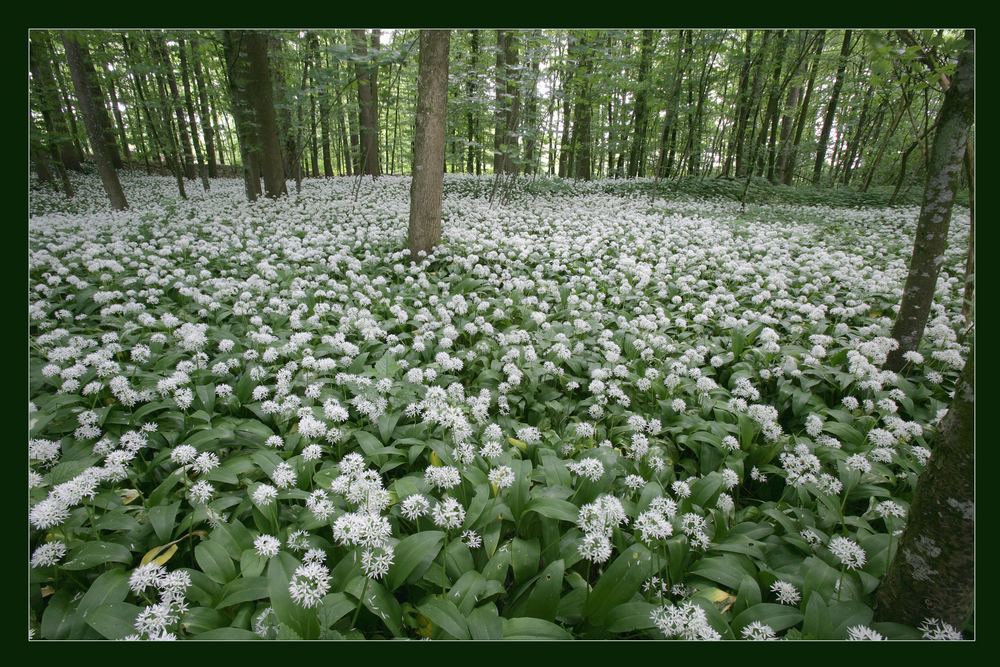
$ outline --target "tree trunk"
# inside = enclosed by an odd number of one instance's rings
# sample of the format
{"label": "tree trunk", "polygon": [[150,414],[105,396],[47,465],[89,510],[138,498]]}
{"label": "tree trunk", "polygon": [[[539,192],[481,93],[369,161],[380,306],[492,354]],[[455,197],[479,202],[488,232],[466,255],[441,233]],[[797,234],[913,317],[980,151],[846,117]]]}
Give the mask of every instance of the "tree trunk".
{"label": "tree trunk", "polygon": [[89,72],[84,63],[83,48],[74,34],[63,32],[62,37],[68,63],[87,132],[91,142],[95,160],[104,188],[114,209],[123,210],[129,208],[116,172],[107,153],[101,126],[98,117],[98,106],[101,102],[92,98],[92,88],[89,79]]}
{"label": "tree trunk", "polygon": [[654,45],[654,38],[658,35],[656,30],[643,30],[640,47],[640,59],[635,94],[635,104],[633,108],[632,137],[632,144],[630,148],[627,174],[629,178],[634,178],[639,175],[640,171],[641,158],[647,132],[649,118],[648,109],[649,83],[648,81]]}
{"label": "tree trunk", "polygon": [[125,126],[119,105],[119,101],[113,77],[109,72],[105,77],[110,104],[123,154],[125,163],[131,163],[131,156]]}
{"label": "tree trunk", "polygon": [[[735,109],[735,119],[722,172],[722,177],[729,177],[734,160],[739,164],[742,151],[742,144],[745,127],[749,113],[750,100],[748,96],[749,77],[752,61],[752,45],[753,31],[749,30],[746,37],[742,62]],[[739,176],[739,170],[737,166],[737,176]]]}
{"label": "tree trunk", "polygon": [[818,143],[812,181],[814,185],[819,183],[826,155],[827,146],[829,139],[846,70],[852,35],[852,30],[845,30],[841,49],[839,62],[831,95],[824,118],[822,129]]}
{"label": "tree trunk", "polygon": [[973,30],[965,32],[968,46],[960,55],[958,65],[939,112],[920,215],[918,220],[915,241],[899,311],[891,335],[899,342],[899,347],[891,353],[886,363],[887,369],[898,371],[904,363],[903,354],[917,349],[925,328],[943,258],[954,200],[962,168],[970,128],[974,120],[974,83],[975,67]]}
{"label": "tree trunk", "polygon": [[444,150],[448,88],[448,63],[450,32],[446,30],[420,30],[418,94],[415,124],[415,143],[410,198],[410,210],[408,236],[411,258],[416,260],[420,253],[430,253],[441,239],[441,222]]}
{"label": "tree trunk", "polygon": [[[378,135],[377,82],[377,66],[360,61],[355,64],[358,89],[361,150],[360,159],[361,173],[377,177],[381,175]],[[364,30],[352,30],[355,55],[362,58],[368,58],[368,49]]]}
{"label": "tree trunk", "polygon": [[974,451],[975,427],[975,352],[972,348],[954,393],[954,398],[938,429],[929,463],[918,479],[914,500],[909,509],[907,525],[894,558],[877,594],[877,618],[882,621],[919,626],[926,618],[937,618],[961,630],[969,618],[975,598],[975,470]]}
{"label": "tree trunk", "polygon": [[591,78],[593,66],[592,49],[585,32],[580,38],[577,45],[577,69],[574,79],[576,83],[575,103],[572,135],[573,144],[574,166],[573,174],[576,179],[590,180],[591,176],[592,141],[592,128]]}
{"label": "tree trunk", "polygon": [[38,106],[41,111],[48,136],[48,144],[57,151],[59,161],[66,170],[80,171],[81,165],[70,134],[62,108],[58,86],[51,67],[51,49],[44,33],[33,30],[30,34],[31,43],[30,54],[30,64],[33,81],[33,88],[38,100]]}
{"label": "tree trunk", "polygon": [[966,266],[964,284],[964,294],[962,310],[963,318],[967,327],[972,325],[973,319],[975,277],[975,168],[974,147],[970,137],[967,141],[967,146],[964,161],[967,179],[969,186],[969,215],[970,225]]}
{"label": "tree trunk", "polygon": [[156,36],[152,41],[164,72],[165,81],[168,86],[173,109],[175,114],[180,138],[180,148],[182,152],[184,176],[189,179],[195,179],[195,164],[191,138],[188,130],[184,112],[184,105],[180,97],[172,62],[164,40],[161,36]]}
{"label": "tree trunk", "polygon": [[519,145],[517,130],[520,102],[517,69],[518,59],[516,39],[512,31],[497,30],[496,88],[496,104],[494,146],[494,173],[503,174],[516,173]]}
{"label": "tree trunk", "polygon": [[818,41],[801,107],[796,124],[794,142],[788,157],[784,165],[782,176],[782,184],[791,185],[794,175],[798,150],[809,113],[811,99],[825,41],[825,30],[819,30]]}
{"label": "tree trunk", "polygon": [[[200,56],[200,43],[196,35],[190,39],[192,66],[198,96],[201,125],[205,143],[205,151],[207,162],[208,178],[214,178],[218,177],[218,171],[215,150],[215,134],[213,126],[213,116],[210,112],[207,92],[204,81]],[[196,127],[192,121],[192,128]]]}
{"label": "tree trunk", "polygon": [[248,65],[246,32],[242,31],[223,30],[223,38],[227,79],[242,161],[244,181],[248,200],[253,202],[261,196],[260,173],[260,151],[253,104],[247,98],[250,76]]}
{"label": "tree trunk", "polygon": [[266,34],[258,31],[244,31],[244,35],[249,63],[250,79],[247,94],[253,104],[259,135],[262,156],[261,173],[263,177],[265,193],[269,198],[276,198],[287,193],[273,97],[273,91]]}
{"label": "tree trunk", "polygon": [[187,113],[188,123],[191,130],[191,137],[198,169],[202,182],[204,190],[208,191],[210,187],[208,171],[202,152],[197,130],[193,100],[191,92],[190,79],[188,70],[185,39],[179,39],[180,64],[182,76],[182,83],[184,94],[184,103]]}
{"label": "tree trunk", "polygon": [[[572,164],[571,125],[573,78],[575,69],[572,64],[566,63],[562,79],[562,96],[563,100],[562,113],[562,132],[560,140],[558,174],[560,178],[570,176]],[[567,57],[573,49],[575,39],[570,34],[567,47]]]}
{"label": "tree trunk", "polygon": [[91,99],[98,103],[98,107],[95,109],[100,127],[106,154],[109,158],[114,169],[119,169],[124,166],[118,151],[115,134],[115,129],[112,124],[105,98],[100,85],[100,77],[87,45],[78,41],[81,55],[83,59],[84,66],[88,71],[88,82],[91,88]]}

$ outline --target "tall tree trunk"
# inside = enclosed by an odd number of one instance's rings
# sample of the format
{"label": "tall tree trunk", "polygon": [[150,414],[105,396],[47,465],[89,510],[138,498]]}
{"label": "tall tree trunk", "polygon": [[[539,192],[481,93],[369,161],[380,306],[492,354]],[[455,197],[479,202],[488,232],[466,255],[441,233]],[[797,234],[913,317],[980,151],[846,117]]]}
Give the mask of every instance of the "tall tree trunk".
{"label": "tall tree trunk", "polygon": [[58,85],[52,71],[51,60],[51,50],[47,35],[39,31],[30,31],[30,64],[33,81],[33,86],[43,118],[48,136],[49,145],[58,152],[59,161],[66,170],[81,171],[79,156],[75,149],[62,107]]}
{"label": "tall tree trunk", "polygon": [[591,180],[592,139],[592,120],[591,81],[593,65],[592,46],[585,31],[577,41],[577,69],[574,78],[576,84],[573,132],[574,177],[578,179]]}
{"label": "tall tree trunk", "polygon": [[416,260],[420,253],[431,252],[441,239],[441,222],[444,150],[448,88],[448,63],[450,32],[446,30],[420,30],[418,94],[415,124],[415,139],[413,173],[411,184],[408,241],[412,259]]}
{"label": "tall tree trunk", "polygon": [[467,148],[466,171],[470,174],[474,173],[475,169],[476,118],[475,108],[471,105],[476,94],[478,70],[478,59],[480,48],[480,34],[478,30],[470,30],[470,60],[469,73],[466,79],[466,90],[467,104],[466,119],[467,133],[466,142]]}
{"label": "tall tree trunk", "polygon": [[193,100],[191,92],[190,79],[188,69],[185,40],[182,38],[178,40],[183,89],[184,93],[184,105],[186,109],[197,166],[202,182],[205,191],[209,190],[210,186],[207,165],[203,157],[200,141],[198,135]]}
{"label": "tall tree trunk", "polygon": [[[562,77],[562,95],[563,101],[561,118],[562,126],[562,132],[560,141],[558,175],[561,178],[570,176],[572,166],[571,121],[572,106],[573,78],[575,67],[570,63],[566,63]],[[575,40],[571,33],[568,39],[567,52],[567,60],[573,51]]]}
{"label": "tall tree trunk", "polygon": [[519,120],[519,109],[520,103],[517,68],[518,60],[516,38],[513,31],[497,30],[496,90],[496,105],[494,145],[494,172],[499,174],[516,173],[519,147],[517,128]]}
{"label": "tall tree trunk", "polygon": [[847,61],[851,48],[852,30],[845,30],[837,69],[830,99],[825,113],[823,125],[818,143],[812,181],[814,185],[819,184],[826,155],[827,146],[836,111],[840,93],[842,88],[847,65]]}
{"label": "tall tree trunk", "polygon": [[[377,66],[359,60],[355,65],[358,90],[361,150],[360,163],[362,174],[377,177],[381,174],[378,138],[377,79]],[[352,30],[354,41],[354,54],[360,58],[369,58],[365,30]]]}
{"label": "tall tree trunk", "polygon": [[[735,119],[722,172],[722,177],[729,177],[734,160],[739,164],[741,161],[743,136],[749,113],[750,100],[748,94],[749,78],[752,62],[752,40],[754,31],[748,30],[744,46],[744,54],[742,59],[735,111]],[[736,172],[737,177],[741,174],[738,166]]]}
{"label": "tall tree trunk", "polygon": [[685,36],[685,31],[681,30],[678,35],[677,56],[675,71],[665,107],[665,117],[660,142],[656,176],[660,178],[669,177],[672,169],[674,156],[674,147],[676,140],[676,123],[681,90],[687,63],[683,58],[685,54],[689,55],[689,51],[683,47]]}
{"label": "tall tree trunk", "polygon": [[657,30],[642,30],[640,49],[640,59],[635,94],[635,104],[633,108],[632,125],[632,143],[630,148],[627,174],[629,178],[634,178],[640,175],[644,143],[646,139],[649,117],[648,111],[649,79],[655,37],[659,34]]}
{"label": "tall tree trunk", "polygon": [[66,116],[71,138],[76,154],[76,162],[79,170],[83,168],[79,166],[85,157],[85,153],[83,143],[86,139],[86,132],[81,133],[77,123],[73,105],[70,100],[70,87],[66,85],[61,68],[50,51],[51,60],[50,66],[55,78],[61,107],[66,109]]}
{"label": "tall tree trunk", "polygon": [[975,169],[974,146],[970,136],[967,142],[967,147],[964,160],[965,170],[969,188],[969,215],[970,225],[967,257],[964,281],[964,287],[962,313],[966,326],[971,326],[973,317],[975,274]]}
{"label": "tall tree trunk", "polygon": [[916,626],[932,616],[960,630],[971,615],[975,594],[975,348],[970,352],[963,371],[955,388],[953,401],[939,426],[929,462],[918,478],[914,501],[910,506],[906,527],[895,556],[878,591],[876,615],[879,620]]}
{"label": "tall tree trunk", "polygon": [[93,89],[89,80],[89,72],[84,61],[83,47],[72,33],[62,32],[62,39],[74,86],[93,151],[94,156],[104,189],[108,196],[112,207],[117,210],[127,209],[128,205],[116,172],[107,153],[103,135],[103,129],[98,118],[98,106],[103,106],[100,100],[93,99],[92,95]]}
{"label": "tall tree trunk", "polygon": [[260,172],[261,154],[253,104],[248,98],[251,76],[247,51],[247,36],[245,31],[223,30],[223,38],[227,78],[243,168],[244,181],[248,200],[253,202],[261,196]]}
{"label": "tall tree trunk", "polygon": [[918,220],[914,246],[899,311],[891,335],[900,345],[888,356],[886,367],[897,372],[905,362],[903,354],[917,349],[927,322],[946,245],[949,225],[970,129],[974,119],[975,74],[974,31],[966,30],[968,45],[960,55],[958,65],[939,112],[921,210]]}
{"label": "tall tree trunk", "polygon": [[785,163],[782,175],[782,184],[791,185],[794,175],[798,150],[806,123],[809,117],[810,103],[825,41],[826,30],[820,30],[807,84],[801,107],[796,124],[793,146]]}
{"label": "tall tree trunk", "polygon": [[[203,75],[200,54],[200,43],[198,38],[195,34],[190,41],[192,67],[199,104],[200,122],[205,143],[205,152],[207,160],[208,178],[216,178],[218,173],[215,149],[215,134],[213,124],[213,117],[209,109],[209,103]],[[192,128],[196,127],[192,120]]]}
{"label": "tall tree trunk", "polygon": [[173,66],[171,58],[163,37],[158,35],[153,37],[154,33],[150,33],[151,41],[164,72],[165,81],[168,87],[171,101],[177,124],[183,161],[183,169],[185,177],[189,179],[195,178],[195,165],[191,139],[185,118],[184,105],[180,97]]}
{"label": "tall tree trunk", "polygon": [[287,194],[286,184],[279,138],[270,65],[268,53],[268,42],[266,34],[258,31],[244,31],[244,38],[249,64],[249,83],[247,94],[253,105],[259,136],[262,158],[261,170],[266,197],[275,198]]}
{"label": "tall tree trunk", "polygon": [[78,42],[80,46],[80,52],[83,58],[84,67],[88,70],[88,81],[91,88],[91,98],[100,104],[95,110],[100,127],[106,152],[114,169],[119,169],[124,166],[118,151],[115,134],[115,130],[108,112],[107,102],[100,86],[100,80],[101,76],[98,72],[88,47],[83,42]]}
{"label": "tall tree trunk", "polygon": [[[105,78],[109,100],[123,154],[125,163],[131,163],[131,155],[125,126],[120,108],[117,92],[112,74],[108,73]],[[107,60],[105,57],[101,60]]]}

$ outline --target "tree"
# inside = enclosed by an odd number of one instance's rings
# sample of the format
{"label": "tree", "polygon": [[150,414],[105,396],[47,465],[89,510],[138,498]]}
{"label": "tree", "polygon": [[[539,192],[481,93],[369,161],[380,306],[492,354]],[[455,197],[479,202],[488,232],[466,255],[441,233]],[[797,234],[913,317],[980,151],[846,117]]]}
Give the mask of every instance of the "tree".
{"label": "tree", "polygon": [[975,71],[974,32],[970,30],[965,35],[967,45],[960,54],[956,71],[948,87],[939,113],[910,264],[899,311],[893,326],[892,336],[900,345],[888,357],[885,368],[898,371],[905,362],[904,354],[917,349],[926,325],[943,259],[952,210],[963,165],[970,129],[974,120]]}
{"label": "tree", "polygon": [[577,85],[573,115],[572,141],[573,149],[573,176],[578,179],[591,180],[592,121],[591,92],[591,77],[593,68],[592,47],[585,32],[579,36],[576,47],[577,68],[573,79]]}
{"label": "tree", "polygon": [[847,60],[850,53],[852,34],[852,30],[845,30],[838,65],[830,99],[825,113],[823,125],[817,147],[813,176],[813,183],[818,184],[821,176],[822,170],[826,157],[827,147],[840,93],[842,88],[847,65]]}
{"label": "tree", "polygon": [[520,99],[518,80],[518,61],[517,40],[511,30],[497,30],[497,49],[495,79],[496,108],[495,115],[494,154],[494,172],[498,174],[517,173],[517,156],[519,148],[518,132]]}
{"label": "tree", "polygon": [[632,143],[629,154],[628,171],[628,177],[632,178],[643,175],[644,151],[649,117],[648,110],[649,85],[648,81],[654,44],[654,38],[659,34],[654,30],[642,30],[639,65],[632,119]]}
{"label": "tree", "polygon": [[963,372],[955,388],[953,401],[938,429],[929,463],[918,479],[915,498],[909,509],[907,525],[898,548],[877,595],[877,617],[883,621],[918,625],[928,617],[938,618],[958,628],[964,627],[974,603],[975,509],[974,423],[975,419],[975,351],[971,348]]}
{"label": "tree", "polygon": [[354,53],[357,58],[355,65],[359,103],[360,151],[360,161],[361,173],[377,177],[382,174],[379,156],[379,132],[377,98],[377,66],[366,62],[369,58],[367,43],[364,30],[352,30],[354,41]]}
{"label": "tree", "polygon": [[127,200],[106,148],[103,130],[98,117],[98,105],[103,103],[93,98],[93,90],[89,77],[90,73],[85,65],[84,47],[73,33],[63,32],[62,39],[74,86],[92,148],[96,165],[104,188],[114,209],[123,210],[128,208]]}
{"label": "tree", "polygon": [[258,132],[258,139],[262,159],[261,172],[264,182],[265,194],[271,198],[276,198],[287,193],[273,97],[273,90],[266,34],[258,31],[243,31],[249,63],[249,82],[247,95],[252,103]]}
{"label": "tree", "polygon": [[218,172],[215,151],[215,133],[213,125],[213,116],[210,112],[209,107],[208,95],[203,75],[200,52],[200,42],[196,34],[190,41],[192,66],[198,98],[200,117],[205,144],[208,174],[209,178],[214,178],[218,176]]}
{"label": "tree", "polygon": [[33,95],[40,109],[46,131],[48,147],[53,161],[64,184],[64,190],[68,196],[72,196],[72,187],[66,170],[79,170],[81,167],[70,137],[58,97],[58,88],[51,70],[47,36],[40,32],[34,31],[30,33],[31,42],[30,57]]}
{"label": "tree", "polygon": [[195,110],[191,90],[190,79],[188,69],[185,40],[181,39],[178,41],[184,98],[184,106],[187,112],[187,117],[191,132],[191,136],[197,165],[204,189],[207,191],[210,187],[208,169],[202,153],[195,117]]}
{"label": "tree", "polygon": [[410,195],[410,210],[408,240],[411,257],[415,260],[421,252],[430,252],[440,240],[444,156],[450,32],[446,30],[421,30],[419,38],[419,73],[413,172]]}

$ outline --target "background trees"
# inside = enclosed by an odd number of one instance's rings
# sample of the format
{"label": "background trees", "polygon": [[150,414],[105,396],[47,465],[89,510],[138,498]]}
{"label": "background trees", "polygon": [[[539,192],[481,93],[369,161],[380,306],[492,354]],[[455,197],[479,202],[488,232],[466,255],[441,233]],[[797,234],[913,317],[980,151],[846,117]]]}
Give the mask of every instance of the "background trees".
{"label": "background trees", "polygon": [[[936,116],[945,97],[941,81],[953,71],[961,37],[957,31],[803,30],[474,30],[457,33],[450,50],[443,170],[473,173],[547,174],[581,178],[767,178],[774,184],[893,189],[893,201],[922,184],[929,170]],[[217,176],[244,173],[251,198],[257,190],[280,193],[286,180],[356,174],[411,173],[414,164],[418,32],[413,30],[217,31],[212,30],[72,32],[81,45],[102,146],[113,166],[175,174],[179,190],[197,176],[204,188]],[[47,181],[72,189],[72,174],[95,155],[60,36],[35,30],[30,35],[33,160],[46,162]]]}

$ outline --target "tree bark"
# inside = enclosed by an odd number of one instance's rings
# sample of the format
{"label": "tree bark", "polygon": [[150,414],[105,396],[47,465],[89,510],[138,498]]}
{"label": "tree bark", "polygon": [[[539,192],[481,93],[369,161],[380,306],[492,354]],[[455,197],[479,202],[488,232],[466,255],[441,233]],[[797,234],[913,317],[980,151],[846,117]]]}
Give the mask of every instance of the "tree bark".
{"label": "tree bark", "polygon": [[827,146],[837,108],[838,99],[842,88],[847,65],[847,59],[849,55],[852,35],[852,30],[845,30],[837,69],[829,103],[826,110],[817,149],[812,182],[815,185],[819,183],[826,156]]}
{"label": "tree bark", "polygon": [[915,497],[908,514],[907,524],[898,549],[878,592],[876,615],[879,620],[918,626],[927,618],[937,618],[959,629],[964,626],[972,610],[975,593],[975,472],[974,449],[975,395],[975,356],[973,347],[954,392],[954,398],[938,429],[929,463],[918,479]]}
{"label": "tree bark", "polygon": [[658,32],[654,30],[643,30],[640,47],[640,59],[635,94],[635,104],[633,108],[632,129],[633,127],[632,143],[629,154],[628,171],[628,178],[634,178],[640,174],[640,165],[642,160],[643,148],[646,138],[649,118],[648,109],[649,84],[648,80],[650,71],[655,38]]}
{"label": "tree bark", "polygon": [[250,75],[246,50],[246,36],[244,31],[223,30],[223,38],[227,77],[233,114],[242,161],[244,181],[248,200],[255,201],[262,194],[260,182],[260,151],[253,104],[247,98]]}
{"label": "tree bark", "polygon": [[178,40],[184,97],[184,103],[187,113],[188,123],[191,130],[191,135],[198,171],[201,178],[204,190],[208,191],[210,187],[207,165],[204,160],[198,135],[188,69],[185,40],[182,38]]}
{"label": "tree bark", "polygon": [[266,34],[256,31],[244,31],[249,63],[250,80],[247,93],[253,104],[255,118],[257,122],[262,158],[261,172],[266,196],[275,199],[287,193],[273,97],[273,90]]}
{"label": "tree bark", "polygon": [[[358,88],[361,150],[360,161],[361,173],[377,177],[382,174],[380,162],[378,136],[377,81],[377,67],[360,59],[355,65]],[[357,58],[368,59],[368,49],[364,30],[352,30],[354,41],[354,52]]]}
{"label": "tree bark", "polygon": [[572,137],[574,161],[573,176],[578,179],[591,180],[592,138],[592,119],[591,80],[593,65],[592,48],[585,32],[577,42],[577,70],[574,76],[576,87]]}
{"label": "tree bark", "polygon": [[169,89],[170,97],[178,128],[180,139],[180,148],[183,152],[181,156],[183,160],[183,169],[185,177],[189,179],[195,179],[195,164],[191,138],[188,130],[184,112],[184,105],[180,97],[172,62],[163,37],[158,35],[151,40],[163,69],[166,83]]}
{"label": "tree bark", "polygon": [[441,239],[441,222],[444,150],[448,85],[448,64],[450,32],[446,30],[420,30],[418,97],[415,122],[415,141],[408,237],[411,256],[415,261],[421,253],[431,252]]}
{"label": "tree bark", "polygon": [[106,151],[102,128],[98,119],[98,105],[101,101],[93,99],[91,83],[88,79],[89,72],[85,65],[81,45],[73,34],[63,32],[62,38],[76,93],[79,102],[101,180],[113,208],[117,210],[127,209],[128,205],[116,172]]}
{"label": "tree bark", "polygon": [[900,346],[889,355],[886,364],[887,369],[898,371],[904,363],[903,354],[917,350],[925,328],[943,258],[954,200],[963,164],[969,131],[974,119],[975,74],[974,33],[966,30],[967,46],[960,55],[957,68],[940,108],[913,250],[899,311],[891,334]]}
{"label": "tree bark", "polygon": [[784,166],[782,174],[782,184],[791,185],[793,180],[797,156],[803,132],[809,115],[810,103],[825,41],[826,30],[819,30],[818,41],[807,84],[795,128],[794,142]]}
{"label": "tree bark", "polygon": [[41,111],[48,136],[48,144],[57,151],[59,161],[64,169],[78,171],[82,168],[70,134],[62,108],[58,86],[52,71],[50,56],[51,50],[44,32],[32,31],[30,35],[31,44],[30,53],[30,64],[32,75],[34,92],[38,99],[38,106]]}
{"label": "tree bark", "polygon": [[210,112],[208,96],[204,80],[200,56],[200,43],[196,35],[190,40],[192,65],[199,104],[200,118],[205,144],[205,151],[207,159],[208,178],[214,178],[218,176],[218,171],[215,150],[215,134],[213,126],[213,117]]}

